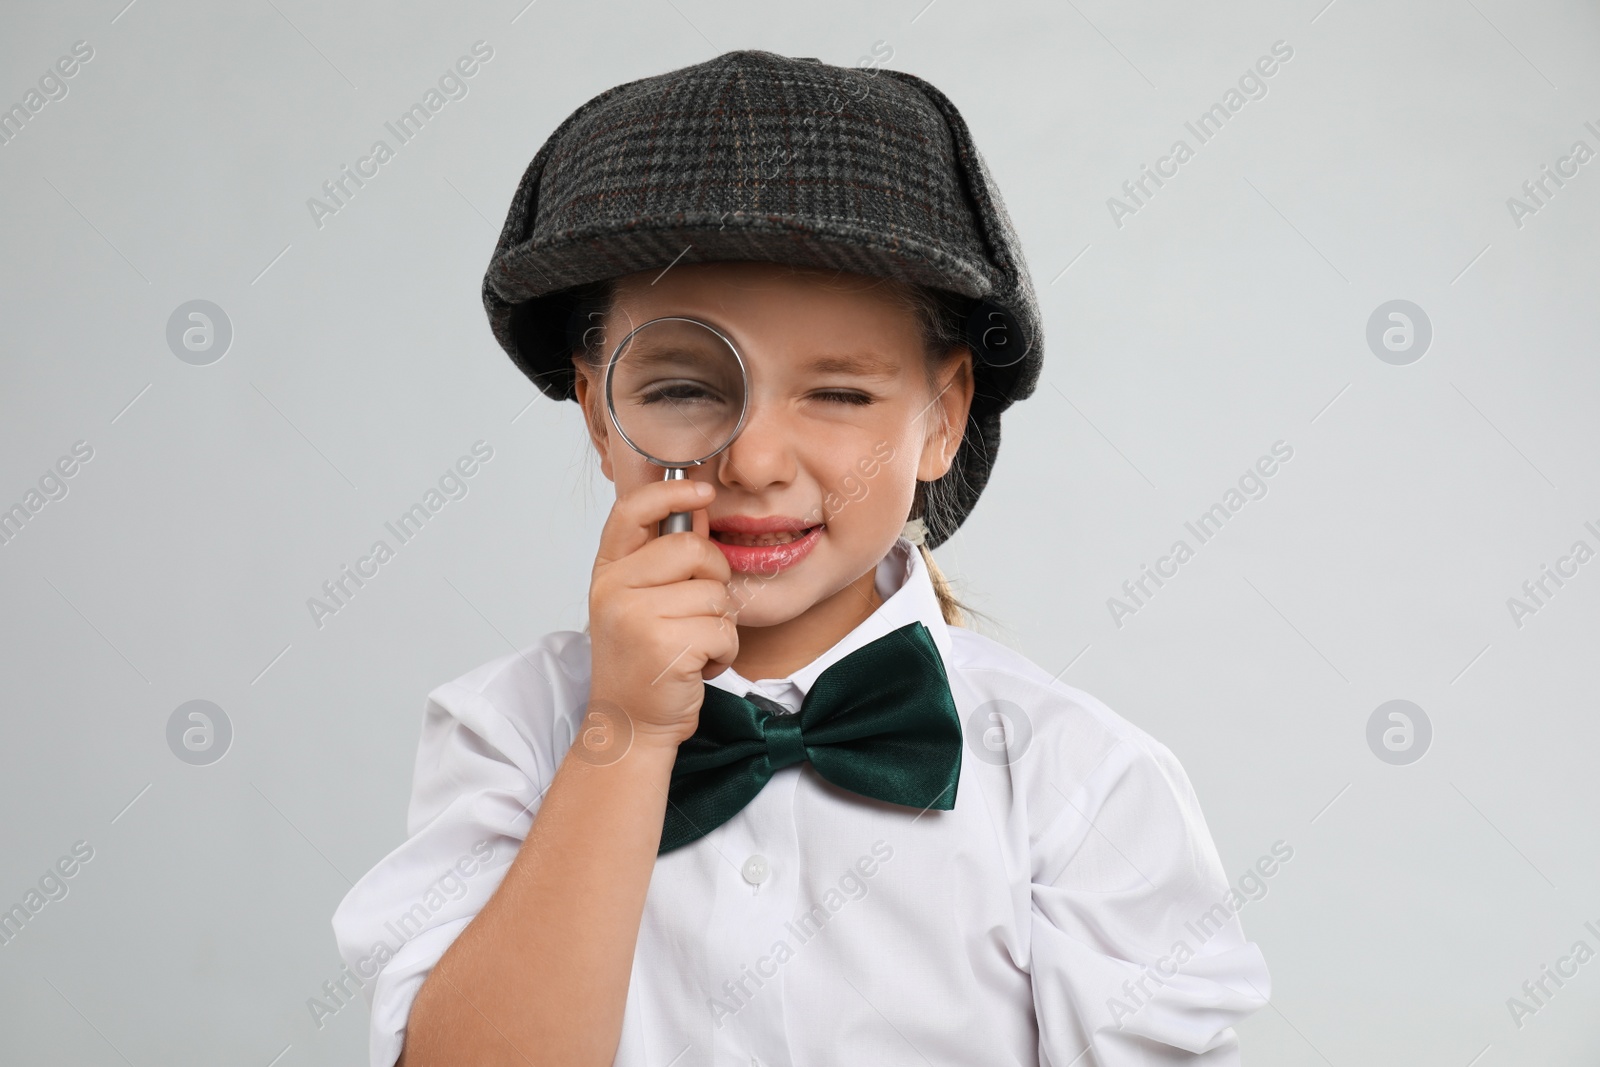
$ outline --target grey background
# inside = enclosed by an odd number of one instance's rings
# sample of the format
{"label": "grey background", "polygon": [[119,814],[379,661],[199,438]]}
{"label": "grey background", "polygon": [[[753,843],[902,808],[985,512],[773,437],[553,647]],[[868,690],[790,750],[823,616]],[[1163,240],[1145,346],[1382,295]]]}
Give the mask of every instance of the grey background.
{"label": "grey background", "polygon": [[[1241,918],[1271,965],[1274,1001],[1240,1029],[1248,1064],[1594,1064],[1600,1056],[1600,959],[1589,962],[1519,1029],[1505,1001],[1600,922],[1594,672],[1600,561],[1590,561],[1519,628],[1506,602],[1600,521],[1595,343],[1600,161],[1591,161],[1519,229],[1505,202],[1599,123],[1596,4],[1465,0],[1043,4],[570,2],[419,4],[118,0],[6,6],[0,17],[0,104],[10,106],[78,39],[96,54],[1,153],[0,506],[11,507],[80,439],[95,455],[0,553],[0,659],[6,706],[0,757],[0,906],[10,907],[81,839],[95,855],[0,954],[0,1060],[7,1063],[304,1065],[366,1062],[364,1003],[315,1025],[306,1003],[340,968],[328,920],[352,880],[399,843],[424,697],[436,685],[555,629],[581,629],[595,539],[610,502],[573,407],[540,398],[493,343],[477,291],[515,182],[548,132],[584,100],[609,86],[749,46],[852,65],[884,41],[893,67],[926,76],[962,107],[1021,232],[1046,317],[1047,364],[1038,393],[1008,413],[1000,462],[979,509],[937,558],[998,636],[1169,744],[1191,775],[1227,870],[1236,878],[1281,839],[1295,851]],[[319,230],[305,204],[480,38],[495,50],[468,88]],[[338,615],[315,627],[305,604],[481,438],[495,457]],[[1159,156],[1278,39],[1295,55],[1142,209],[1115,226],[1106,201]],[[1294,456],[1136,615],[1116,626],[1106,604],[1281,439]],[[1393,298],[1422,306],[1435,334],[1423,359],[1391,366],[1366,346],[1367,317]],[[224,359],[194,367],[167,347],[168,316],[196,298],[224,308],[235,334]],[[1414,700],[1434,729],[1425,757],[1396,767],[1367,747],[1368,716],[1389,699]],[[167,748],[168,717],[197,698],[224,708],[234,732],[224,759],[196,767]]]}

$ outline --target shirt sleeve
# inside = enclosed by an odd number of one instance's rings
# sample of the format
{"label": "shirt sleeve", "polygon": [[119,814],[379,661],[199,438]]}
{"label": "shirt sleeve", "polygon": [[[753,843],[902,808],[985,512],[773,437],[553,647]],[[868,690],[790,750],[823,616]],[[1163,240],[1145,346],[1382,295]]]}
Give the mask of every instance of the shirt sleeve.
{"label": "shirt sleeve", "polygon": [[518,686],[532,704],[508,718],[481,689],[459,680],[440,686],[429,695],[415,768],[406,841],[379,862],[352,887],[332,917],[334,933],[348,970],[359,982],[370,1007],[369,1046],[371,1067],[392,1067],[401,1052],[411,1005],[432,967],[493,895],[532,824],[562,748],[553,744],[568,720],[554,712],[559,705],[553,657],[544,656],[543,666],[530,661],[518,667],[530,676]]}
{"label": "shirt sleeve", "polygon": [[1065,801],[1033,843],[1031,948],[1035,1009],[1040,1025],[1041,1063],[1059,1067],[1238,1067],[1240,1060],[1234,1025],[1268,1002],[1271,980],[1258,945],[1246,940],[1236,910],[1244,899],[1229,885],[1190,782],[1173,753],[1138,730],[1115,740],[1089,776],[1052,787]]}

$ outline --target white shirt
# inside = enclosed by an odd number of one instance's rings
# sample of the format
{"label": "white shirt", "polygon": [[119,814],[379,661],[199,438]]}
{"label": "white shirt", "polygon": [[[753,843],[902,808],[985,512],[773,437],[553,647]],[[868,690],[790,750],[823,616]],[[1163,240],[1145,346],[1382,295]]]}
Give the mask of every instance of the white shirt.
{"label": "white shirt", "polygon": [[[647,890],[615,1067],[834,1067],[843,1063],[1084,1067],[1221,1067],[1240,1064],[1234,1024],[1267,1002],[1271,981],[1258,946],[1245,939],[1222,867],[1189,779],[1170,750],[1088,694],[1054,679],[1020,654],[968,629],[945,625],[922,555],[902,538],[880,564],[875,579],[884,604],[827,652],[786,679],[750,682],[729,669],[707,683],[742,696],[754,689],[794,711],[824,668],[913,619],[925,624],[939,649],[966,734],[954,810],[916,810],[863,797],[827,783],[805,762],[781,768],[743,810],[710,833],[658,858]],[[431,968],[493,893],[527,833],[582,716],[590,672],[589,635],[563,630],[442,685],[429,694],[408,817],[409,839],[360,879],[332,918],[340,952],[369,1000],[371,1065],[390,1067],[400,1053],[410,1005]]]}

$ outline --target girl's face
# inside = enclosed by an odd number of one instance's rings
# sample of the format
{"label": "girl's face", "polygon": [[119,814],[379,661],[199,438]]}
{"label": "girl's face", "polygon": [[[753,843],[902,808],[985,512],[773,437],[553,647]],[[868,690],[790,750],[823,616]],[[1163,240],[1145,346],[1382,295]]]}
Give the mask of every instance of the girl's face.
{"label": "girl's face", "polygon": [[[919,322],[879,279],[765,263],[724,262],[684,265],[620,277],[614,307],[604,323],[604,357],[632,328],[659,316],[686,316],[712,324],[733,340],[747,364],[750,394],[744,429],[730,447],[687,475],[718,487],[707,520],[696,514],[696,531],[712,538],[730,562],[740,627],[781,624],[841,595],[854,601],[853,614],[864,617],[857,594],[870,598],[874,567],[896,540],[909,514],[917,480],[932,481],[946,473],[960,444],[973,392],[970,350],[958,346],[938,369],[931,389]],[[604,407],[603,375],[578,359],[578,395],[605,474],[620,495],[665,473],[633,450],[615,432]],[[809,530],[787,549],[747,545],[793,540],[793,531],[759,536],[738,530],[787,524]]]}

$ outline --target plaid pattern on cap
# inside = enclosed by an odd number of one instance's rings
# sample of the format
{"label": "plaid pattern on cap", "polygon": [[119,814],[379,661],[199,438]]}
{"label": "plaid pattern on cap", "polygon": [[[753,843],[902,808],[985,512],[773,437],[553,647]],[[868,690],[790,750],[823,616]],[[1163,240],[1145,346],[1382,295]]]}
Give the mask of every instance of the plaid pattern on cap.
{"label": "plaid pattern on cap", "polygon": [[584,283],[678,263],[754,260],[891,277],[983,299],[974,314],[973,342],[977,385],[965,438],[948,475],[957,513],[926,516],[930,549],[949,537],[970,512],[987,481],[999,444],[1000,412],[1034,392],[1043,359],[1037,302],[1015,232],[998,191],[958,111],[939,90],[907,72],[843,67],[756,50],[743,50],[608,89],[575,110],[540,147],[518,185],[483,282],[482,296],[495,338],[520,369],[552,399],[576,398],[565,324],[571,305],[562,292]]}

